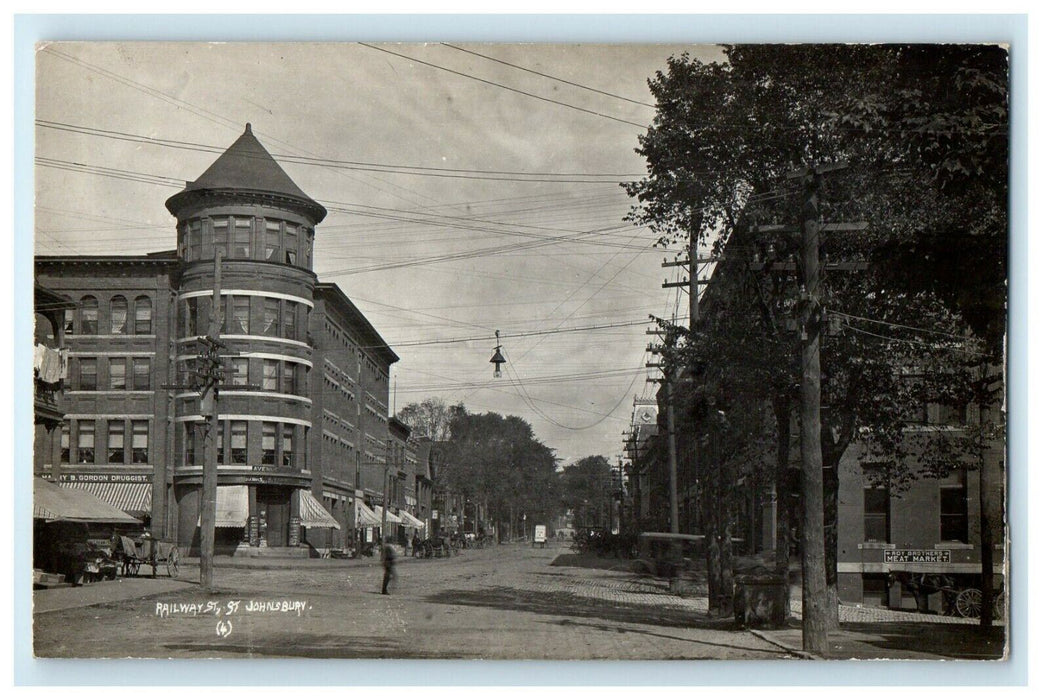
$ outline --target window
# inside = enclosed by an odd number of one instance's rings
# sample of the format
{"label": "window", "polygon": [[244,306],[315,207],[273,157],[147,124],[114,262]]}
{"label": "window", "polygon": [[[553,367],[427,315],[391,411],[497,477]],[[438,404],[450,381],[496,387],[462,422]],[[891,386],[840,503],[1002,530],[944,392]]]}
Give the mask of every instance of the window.
{"label": "window", "polygon": [[228,249],[229,237],[229,221],[228,217],[221,217],[212,220],[212,226],[214,243],[220,250],[225,251]]}
{"label": "window", "polygon": [[65,334],[74,334],[74,314],[72,309],[65,309],[63,316],[63,325]]}
{"label": "window", "polygon": [[282,323],[283,326],[282,335],[285,339],[295,339],[295,332],[297,304],[295,302],[285,301],[283,310]]}
{"label": "window", "polygon": [[293,227],[289,227],[286,233],[286,239],[285,244],[286,248],[285,257],[287,264],[294,265],[297,263],[298,238],[295,230]]}
{"label": "window", "polygon": [[93,335],[98,334],[98,300],[92,296],[85,296],[81,302],[81,321],[80,334]]}
{"label": "window", "polygon": [[263,360],[263,376],[262,389],[266,391],[277,391],[277,381],[279,362],[275,360]]}
{"label": "window", "polygon": [[195,297],[186,300],[183,306],[183,330],[186,337],[196,336],[198,333],[198,317],[199,299]]}
{"label": "window", "polygon": [[152,333],[152,304],[150,298],[145,296],[138,296],[135,301],[135,310],[134,333],[137,335],[147,335]]}
{"label": "window", "polygon": [[60,464],[68,464],[70,456],[70,426],[68,422],[64,422],[61,428],[60,447]]}
{"label": "window", "polygon": [[225,451],[226,443],[227,442],[226,437],[227,429],[225,421],[218,421],[217,443],[216,447],[217,451],[217,463],[222,464],[228,463],[227,462]]}
{"label": "window", "polygon": [[944,542],[958,541],[963,543],[968,541],[968,502],[966,484],[966,472],[962,469],[956,469],[947,477],[941,480],[940,487],[940,539]]}
{"label": "window", "polygon": [[196,463],[196,430],[193,424],[187,422],[184,426],[183,444],[184,454],[184,465],[188,466]]}
{"label": "window", "polygon": [[273,466],[276,465],[276,423],[268,422],[262,422],[262,455],[261,464]]}
{"label": "window", "polygon": [[231,253],[232,258],[246,259],[251,257],[251,231],[252,219],[249,217],[234,217],[234,223],[233,246]]}
{"label": "window", "polygon": [[97,390],[97,360],[94,358],[81,358],[79,362],[80,369],[79,376],[79,390],[92,391]]}
{"label": "window", "polygon": [[150,358],[133,358],[133,390],[150,390]]}
{"label": "window", "polygon": [[113,390],[123,390],[127,388],[126,381],[126,359],[122,357],[120,358],[110,358],[109,363],[109,388]]}
{"label": "window", "polygon": [[263,327],[261,335],[277,337],[279,333],[279,322],[280,300],[275,298],[267,297],[264,298],[263,321]]}
{"label": "window", "polygon": [[128,303],[126,298],[122,296],[116,296],[111,300],[110,309],[110,317],[111,323],[110,334],[125,334],[127,331]]}
{"label": "window", "polygon": [[247,464],[247,421],[230,421],[230,463],[242,465]]}
{"label": "window", "polygon": [[249,363],[247,358],[232,358],[231,363],[231,384],[238,386],[247,386],[249,381],[248,372]]}
{"label": "window", "polygon": [[109,421],[108,428],[108,455],[107,462],[111,464],[124,464],[124,421]]}
{"label": "window", "polygon": [[869,486],[864,489],[864,540],[870,542],[888,542],[888,514],[889,500],[888,489],[883,486],[878,487]]}
{"label": "window", "polygon": [[233,296],[233,318],[232,327],[230,332],[234,334],[248,334],[250,326],[250,297],[246,296]]}
{"label": "window", "polygon": [[137,464],[146,464],[149,460],[149,424],[148,420],[132,420],[132,463]]}
{"label": "window", "polygon": [[279,262],[280,248],[280,222],[271,220],[266,220],[265,247],[265,259],[270,261]]}
{"label": "window", "polygon": [[294,466],[295,462],[295,426],[291,424],[283,424],[282,429],[281,449],[282,453],[282,465],[288,467]]}
{"label": "window", "polygon": [[939,407],[940,419],[940,423],[944,425],[957,426],[962,426],[966,424],[966,420],[967,406],[963,403],[945,404]]}
{"label": "window", "polygon": [[77,463],[82,464],[93,464],[95,461],[95,426],[94,421],[78,421],[77,428]]}
{"label": "window", "polygon": [[313,233],[312,229],[305,229],[305,246],[304,263],[305,267],[309,268],[311,267],[312,257]]}
{"label": "window", "polygon": [[202,240],[201,222],[198,220],[193,220],[187,226],[187,260],[201,260]]}
{"label": "window", "polygon": [[295,363],[287,362],[282,363],[281,384],[281,392],[287,394],[295,394]]}

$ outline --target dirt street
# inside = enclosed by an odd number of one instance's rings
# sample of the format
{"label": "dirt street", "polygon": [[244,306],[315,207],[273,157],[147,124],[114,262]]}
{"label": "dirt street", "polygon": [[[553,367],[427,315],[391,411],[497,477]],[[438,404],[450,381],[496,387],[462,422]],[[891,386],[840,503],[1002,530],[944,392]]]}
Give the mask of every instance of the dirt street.
{"label": "dirt street", "polygon": [[[663,582],[640,578],[623,571],[549,565],[562,550],[510,545],[467,551],[451,559],[399,560],[392,596],[380,596],[382,572],[378,559],[350,562],[310,560],[308,567],[250,568],[216,568],[216,593],[207,596],[194,586],[138,598],[37,613],[34,620],[34,650],[39,657],[239,657],[573,659],[773,659],[789,657],[782,649],[724,622],[707,619],[704,600],[669,596]],[[185,567],[179,578],[196,581],[196,567]]]}

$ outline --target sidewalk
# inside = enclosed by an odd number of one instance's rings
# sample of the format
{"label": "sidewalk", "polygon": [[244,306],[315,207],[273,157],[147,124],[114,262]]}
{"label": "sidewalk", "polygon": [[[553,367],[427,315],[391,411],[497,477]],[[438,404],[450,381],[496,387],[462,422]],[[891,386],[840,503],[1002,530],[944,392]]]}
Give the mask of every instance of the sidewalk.
{"label": "sidewalk", "polygon": [[75,587],[33,590],[33,610],[34,614],[79,608],[128,600],[197,587],[197,583],[164,577],[155,579],[134,577],[136,578],[121,578],[111,581],[103,581]]}

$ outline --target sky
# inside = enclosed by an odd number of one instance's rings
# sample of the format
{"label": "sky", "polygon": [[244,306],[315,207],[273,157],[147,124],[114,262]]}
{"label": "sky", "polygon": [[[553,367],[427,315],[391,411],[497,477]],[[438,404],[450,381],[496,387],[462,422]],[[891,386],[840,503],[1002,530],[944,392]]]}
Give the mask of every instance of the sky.
{"label": "sky", "polygon": [[[39,254],[138,254],[175,248],[175,224],[163,201],[201,174],[251,123],[253,132],[302,190],[330,211],[317,228],[314,269],[321,281],[337,283],[402,359],[391,368],[394,408],[433,397],[477,411],[522,416],[566,464],[589,455],[619,456],[635,398],[652,397],[655,385],[646,381],[646,322],[650,314],[665,317],[688,310],[680,291],[660,286],[678,272],[660,265],[676,251],[652,247],[653,233],[624,221],[632,203],[619,183],[640,178],[646,165],[634,148],[655,113],[646,83],[672,55],[717,56],[715,47],[678,45],[107,43],[42,44],[37,51],[35,252]],[[498,329],[507,365],[496,379],[490,362]]]}

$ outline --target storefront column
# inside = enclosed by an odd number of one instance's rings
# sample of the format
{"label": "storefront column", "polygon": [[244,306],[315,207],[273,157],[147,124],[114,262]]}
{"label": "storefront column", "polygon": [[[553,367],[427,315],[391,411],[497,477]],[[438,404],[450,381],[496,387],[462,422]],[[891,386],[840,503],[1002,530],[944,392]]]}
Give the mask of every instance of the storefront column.
{"label": "storefront column", "polygon": [[290,510],[288,540],[288,547],[298,547],[300,543],[301,524],[300,501],[298,489],[293,488],[290,492]]}
{"label": "storefront column", "polygon": [[256,487],[249,485],[248,490],[249,530],[249,546],[254,547],[259,547],[259,526],[258,509],[256,497]]}

